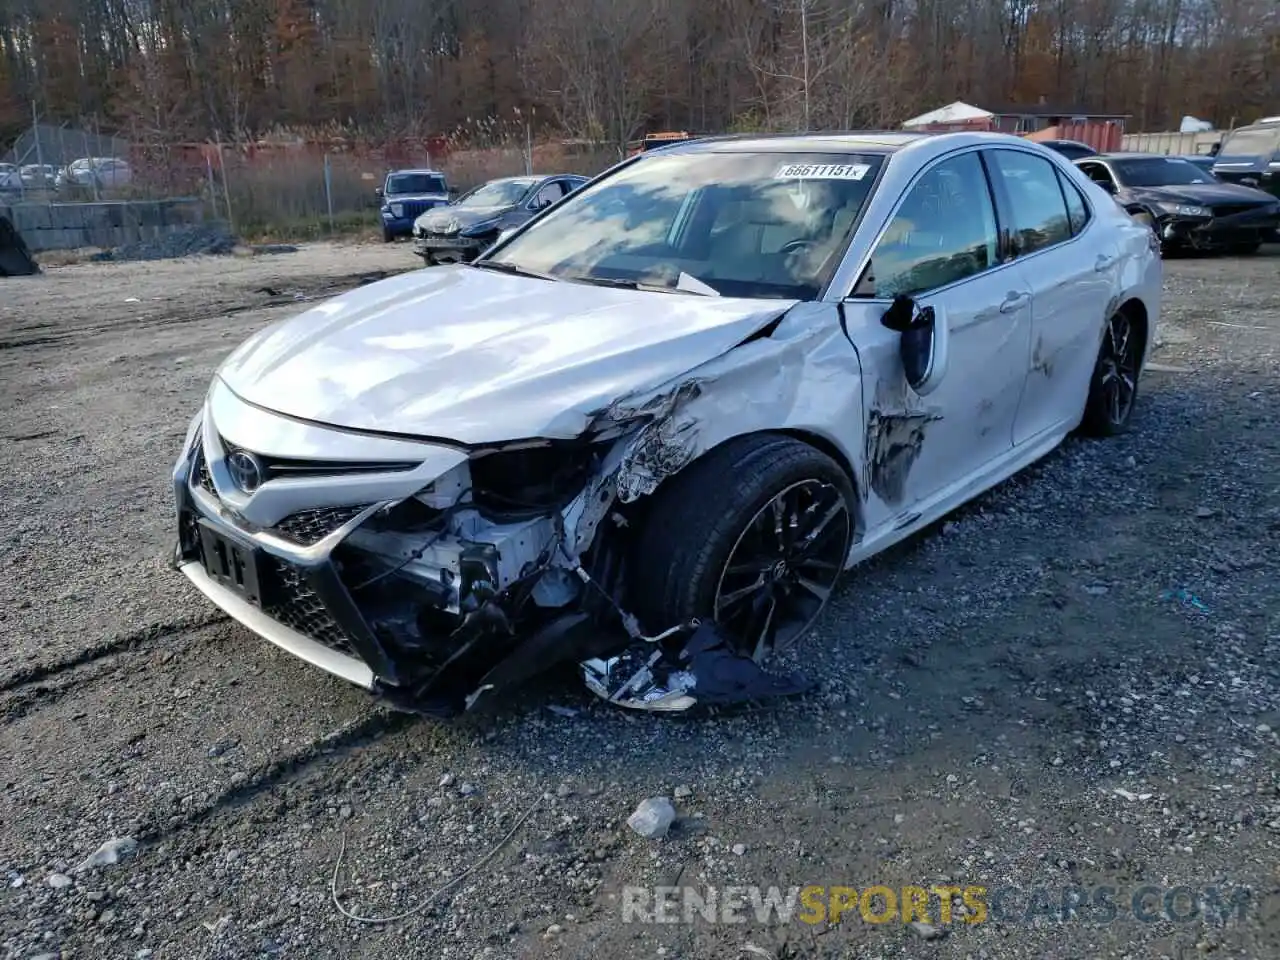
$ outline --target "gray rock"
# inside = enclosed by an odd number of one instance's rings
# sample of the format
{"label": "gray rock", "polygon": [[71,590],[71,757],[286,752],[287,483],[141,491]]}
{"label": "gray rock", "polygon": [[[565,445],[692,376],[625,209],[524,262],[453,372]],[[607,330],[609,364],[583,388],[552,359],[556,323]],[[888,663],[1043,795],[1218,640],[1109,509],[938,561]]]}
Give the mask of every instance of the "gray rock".
{"label": "gray rock", "polygon": [[48,876],[47,881],[48,885],[55,889],[62,889],[69,886],[73,883],[73,879],[61,873],[53,873]]}
{"label": "gray rock", "polygon": [[910,924],[911,929],[922,938],[926,940],[938,940],[944,938],[948,932],[946,928],[937,927],[931,924],[921,921],[912,921]]}
{"label": "gray rock", "polygon": [[656,797],[644,800],[628,818],[627,823],[638,834],[649,839],[659,839],[665,836],[676,817],[676,812],[670,800],[665,797]]}

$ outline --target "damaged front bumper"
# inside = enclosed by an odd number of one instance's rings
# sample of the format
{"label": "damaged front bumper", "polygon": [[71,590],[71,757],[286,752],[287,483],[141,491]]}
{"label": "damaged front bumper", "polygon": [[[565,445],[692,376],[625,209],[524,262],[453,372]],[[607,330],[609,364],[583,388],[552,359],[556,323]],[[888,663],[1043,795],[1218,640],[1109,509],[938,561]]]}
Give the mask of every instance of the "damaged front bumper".
{"label": "damaged front bumper", "polygon": [[1166,214],[1158,220],[1157,227],[1162,243],[1169,246],[1183,246],[1198,250],[1218,250],[1257,243],[1266,242],[1280,226],[1280,206],[1254,205],[1243,209],[1227,208],[1205,208],[1203,213],[1192,215],[1177,213]]}
{"label": "damaged front bumper", "polygon": [[[344,482],[341,465],[280,461],[236,447],[218,433],[208,408],[191,430],[173,475],[178,534],[172,563],[206,598],[256,634],[306,662],[413,712],[444,718],[500,700],[501,695],[557,664],[577,662],[589,689],[617,706],[666,711],[796,691],[796,683],[769,678],[750,659],[736,655],[711,627],[685,623],[648,638],[621,604],[626,521],[616,513],[616,475],[632,440],[625,433],[603,444],[560,451],[534,445],[467,458],[406,497],[403,478],[387,483],[398,495],[367,497],[381,489],[375,480],[359,481],[364,503],[296,508],[281,519],[259,512],[256,521],[247,517],[254,494],[237,491],[233,469],[253,468],[287,477],[280,484],[315,484],[315,502],[333,503],[334,485]],[[390,479],[415,465],[380,464]],[[543,483],[538,474],[565,472],[566,483]]]}

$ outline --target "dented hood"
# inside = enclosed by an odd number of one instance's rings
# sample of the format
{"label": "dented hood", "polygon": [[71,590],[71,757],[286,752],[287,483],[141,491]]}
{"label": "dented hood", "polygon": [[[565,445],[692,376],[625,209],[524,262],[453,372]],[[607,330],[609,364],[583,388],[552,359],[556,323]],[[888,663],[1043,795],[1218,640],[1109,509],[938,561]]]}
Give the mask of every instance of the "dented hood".
{"label": "dented hood", "polygon": [[466,265],[419,270],[353,290],[255,334],[226,360],[218,373],[231,390],[247,401],[290,416],[349,428],[450,439],[470,444],[534,437],[573,437],[585,430],[591,416],[623,396],[657,386],[725,352],[792,305],[793,301],[735,299],[619,289],[507,275]]}

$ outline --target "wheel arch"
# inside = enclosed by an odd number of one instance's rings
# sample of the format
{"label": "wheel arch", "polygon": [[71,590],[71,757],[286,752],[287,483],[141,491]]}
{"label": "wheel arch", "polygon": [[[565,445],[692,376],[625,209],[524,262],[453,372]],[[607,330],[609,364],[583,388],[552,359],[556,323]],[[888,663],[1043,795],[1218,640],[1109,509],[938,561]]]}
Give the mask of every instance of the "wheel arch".
{"label": "wheel arch", "polygon": [[1139,353],[1145,366],[1150,330],[1149,312],[1145,303],[1139,297],[1130,297],[1118,306],[1117,311],[1126,315],[1134,325],[1141,339],[1141,349]]}
{"label": "wheel arch", "polygon": [[668,487],[668,482],[732,444],[739,443],[751,437],[772,437],[792,439],[812,447],[832,459],[846,476],[854,493],[854,501],[849,505],[854,520],[855,534],[859,536],[864,532],[864,516],[862,507],[864,499],[863,484],[848,453],[834,440],[814,430],[801,427],[782,426],[749,430],[728,436],[701,450],[678,470],[667,477],[650,493],[629,504],[631,508],[646,513],[651,503]]}

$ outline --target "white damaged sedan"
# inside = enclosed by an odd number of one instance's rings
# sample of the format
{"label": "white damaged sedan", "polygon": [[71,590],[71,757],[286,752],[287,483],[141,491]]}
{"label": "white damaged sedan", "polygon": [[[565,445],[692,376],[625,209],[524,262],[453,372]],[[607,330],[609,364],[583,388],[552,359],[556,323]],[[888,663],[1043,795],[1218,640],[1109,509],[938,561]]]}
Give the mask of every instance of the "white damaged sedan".
{"label": "white damaged sedan", "polygon": [[1127,429],[1160,310],[1161,262],[1150,233],[1062,157],[1033,143],[1003,135],[956,133],[705,139],[642,154],[615,167],[503,239],[473,263],[416,271],[351,291],[256,334],[221,364],[172,473],[178,523],[175,565],[208,599],[265,639],[408,710],[447,716],[491,701],[555,663],[575,663],[590,690],[618,705],[666,711],[804,689],[803,680],[768,672],[770,654],[793,644],[813,625],[843,571],[907,536],[1051,451],[1076,427],[1104,437]]}

